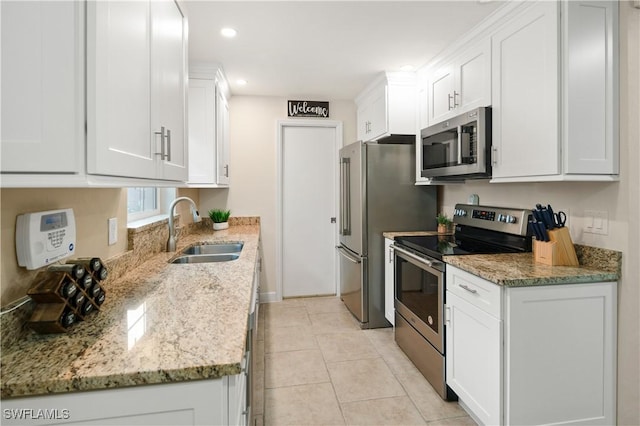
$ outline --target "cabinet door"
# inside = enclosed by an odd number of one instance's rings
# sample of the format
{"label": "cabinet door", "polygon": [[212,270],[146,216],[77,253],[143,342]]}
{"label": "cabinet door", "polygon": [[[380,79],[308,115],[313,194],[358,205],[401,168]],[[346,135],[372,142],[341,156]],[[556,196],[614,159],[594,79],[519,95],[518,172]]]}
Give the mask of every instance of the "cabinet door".
{"label": "cabinet door", "polygon": [[491,106],[491,40],[488,38],[480,44],[469,49],[463,53],[456,62],[456,77],[457,87],[454,94],[454,103],[458,114],[483,106]]}
{"label": "cabinet door", "polygon": [[425,72],[417,75],[417,110],[418,132],[429,125],[429,110],[428,103],[429,105],[428,94],[428,77]]}
{"label": "cabinet door", "polygon": [[367,141],[374,140],[386,133],[388,128],[387,101],[387,88],[386,81],[373,88],[364,98],[358,106],[357,115],[357,132],[358,140]]}
{"label": "cabinet door", "polygon": [[84,63],[83,48],[84,30],[81,24],[84,20],[84,7],[82,2],[18,1],[4,1],[0,3],[1,13],[1,54],[2,58],[1,83],[1,172],[22,172],[79,173],[83,164],[84,124]]}
{"label": "cabinet door", "polygon": [[447,300],[446,341],[447,348],[446,365],[446,382],[477,417],[485,424],[502,424],[502,322],[498,319],[452,293],[447,290],[446,295]]}
{"label": "cabinet door", "polygon": [[493,144],[494,154],[493,177],[510,177],[556,175],[560,172],[558,96],[558,3],[542,1],[534,4],[498,31],[492,38],[492,94]]}
{"label": "cabinet door", "polygon": [[368,100],[368,113],[366,114],[369,118],[369,131],[366,140],[375,140],[388,132],[388,87],[385,83],[373,90],[371,96]]}
{"label": "cabinet door", "polygon": [[217,183],[220,185],[228,185],[230,181],[229,176],[230,145],[229,132],[229,110],[228,103],[223,93],[219,90],[217,90],[216,98],[217,102],[216,108],[217,110],[216,130],[217,150]]}
{"label": "cabinet door", "polygon": [[618,138],[618,29],[618,3],[610,1],[593,1],[570,1],[563,4],[567,11],[563,14],[564,58],[563,93],[565,97],[563,104],[565,155],[565,172],[569,174],[617,174],[619,165]]}
{"label": "cabinet door", "polygon": [[144,178],[156,178],[157,159],[155,145],[150,130],[150,7],[148,2],[92,1],[87,4],[87,173]]}
{"label": "cabinet door", "polygon": [[216,140],[215,130],[216,108],[215,80],[191,78],[189,82],[188,134],[189,154],[189,183],[201,183],[212,184],[216,183]]}
{"label": "cabinet door", "polygon": [[429,80],[429,92],[428,96],[429,102],[429,120],[430,124],[435,124],[444,119],[453,115],[454,103],[455,71],[451,63],[439,69],[433,74]]}
{"label": "cabinet door", "polygon": [[394,282],[394,258],[393,251],[390,247],[393,243],[393,239],[385,238],[385,264],[384,268],[385,272],[385,318],[393,325],[395,325],[395,310],[394,305],[395,301]]}
{"label": "cabinet door", "polygon": [[[164,151],[166,156],[158,162],[159,167],[158,178],[171,180],[186,181],[188,177],[187,172],[187,146],[185,142],[186,64],[185,31],[184,18],[181,11],[174,0],[151,1],[151,88],[151,130],[153,134],[165,128],[165,144]],[[162,152],[161,139],[157,137],[153,139],[156,144],[156,152]]]}

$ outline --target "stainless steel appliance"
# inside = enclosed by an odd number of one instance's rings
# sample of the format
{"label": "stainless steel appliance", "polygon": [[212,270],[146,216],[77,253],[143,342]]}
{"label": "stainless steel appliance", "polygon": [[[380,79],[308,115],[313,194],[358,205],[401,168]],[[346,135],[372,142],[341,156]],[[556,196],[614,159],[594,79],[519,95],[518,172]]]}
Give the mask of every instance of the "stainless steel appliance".
{"label": "stainless steel appliance", "polygon": [[444,310],[446,288],[444,256],[486,253],[531,252],[531,234],[527,227],[531,210],[459,204],[454,209],[455,235],[409,236],[396,238],[393,245],[395,268],[395,340],[443,399],[457,399],[456,395],[445,384],[445,364],[446,350],[445,343]]}
{"label": "stainless steel appliance", "polygon": [[480,107],[451,119],[428,127],[421,131],[421,155],[422,177],[436,178],[441,180],[454,179],[486,178],[491,176],[490,152],[491,148],[491,109],[487,107]]}
{"label": "stainless steel appliance", "polygon": [[384,316],[384,240],[381,232],[423,229],[434,229],[436,225],[437,198],[435,187],[415,186],[415,144],[390,144],[357,142],[340,149],[340,244],[337,248],[340,258],[340,287],[341,297],[347,307],[360,322],[362,328],[374,328],[391,326]]}

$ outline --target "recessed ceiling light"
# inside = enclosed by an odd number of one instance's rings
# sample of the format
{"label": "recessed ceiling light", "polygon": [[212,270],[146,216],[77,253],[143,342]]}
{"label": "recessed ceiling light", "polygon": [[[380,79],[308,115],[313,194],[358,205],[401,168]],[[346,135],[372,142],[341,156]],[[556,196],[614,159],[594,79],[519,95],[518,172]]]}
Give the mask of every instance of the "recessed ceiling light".
{"label": "recessed ceiling light", "polygon": [[235,37],[237,35],[237,31],[235,29],[231,28],[223,28],[221,31],[221,33],[224,37],[231,38]]}
{"label": "recessed ceiling light", "polygon": [[247,84],[247,81],[243,79],[238,79],[237,81],[236,79],[236,84],[240,86],[243,86]]}
{"label": "recessed ceiling light", "polygon": [[413,71],[414,69],[415,68],[411,65],[403,65],[405,66],[401,66],[400,69],[402,71]]}

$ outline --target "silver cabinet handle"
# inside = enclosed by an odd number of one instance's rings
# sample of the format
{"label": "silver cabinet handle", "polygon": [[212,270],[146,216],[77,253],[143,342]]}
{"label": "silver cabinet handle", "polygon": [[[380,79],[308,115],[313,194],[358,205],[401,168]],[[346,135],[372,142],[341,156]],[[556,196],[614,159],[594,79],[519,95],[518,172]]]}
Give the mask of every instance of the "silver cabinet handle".
{"label": "silver cabinet handle", "polygon": [[166,137],[165,132],[165,128],[163,125],[160,132],[154,132],[155,135],[160,135],[161,139],[161,152],[156,154],[154,155],[158,155],[162,158],[160,159],[165,159],[167,156],[165,148],[165,143]]}
{"label": "silver cabinet handle", "polygon": [[454,90],[454,98],[453,96],[454,104],[454,108],[459,106],[459,104],[457,100],[457,98],[458,98],[460,94],[458,93]]}
{"label": "silver cabinet handle", "polygon": [[491,160],[492,166],[496,166],[498,164],[497,157],[497,147],[492,147],[491,154]]}
{"label": "silver cabinet handle", "polygon": [[229,165],[225,165],[225,177],[229,177]]}
{"label": "silver cabinet handle", "polygon": [[167,136],[166,134],[167,145],[166,158],[168,162],[171,162],[171,132],[168,128],[167,131]]}
{"label": "silver cabinet handle", "polygon": [[471,288],[466,285],[462,284],[459,285],[459,286],[469,292],[475,294],[477,293],[477,290]]}
{"label": "silver cabinet handle", "polygon": [[450,94],[448,94],[448,109],[449,111],[453,109],[452,105],[451,104],[452,99],[453,101],[453,96]]}
{"label": "silver cabinet handle", "polygon": [[392,246],[390,246],[389,249],[389,263],[393,263],[394,257],[393,258],[394,250]]}

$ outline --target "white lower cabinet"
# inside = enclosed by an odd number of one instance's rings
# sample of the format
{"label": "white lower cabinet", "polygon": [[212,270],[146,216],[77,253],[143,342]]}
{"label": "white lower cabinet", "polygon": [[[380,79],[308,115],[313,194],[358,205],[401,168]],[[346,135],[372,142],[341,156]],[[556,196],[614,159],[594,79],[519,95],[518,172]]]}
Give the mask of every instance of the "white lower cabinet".
{"label": "white lower cabinet", "polygon": [[384,265],[385,276],[384,280],[385,286],[385,307],[384,305],[385,318],[393,325],[395,325],[395,310],[394,305],[395,301],[394,280],[395,271],[394,258],[394,254],[391,246],[395,240],[388,238],[384,238],[385,246],[385,267]]}
{"label": "white lower cabinet", "polygon": [[39,425],[46,424],[59,425],[72,424],[95,425],[107,424],[112,425],[220,425],[237,424],[229,422],[229,397],[228,393],[231,377],[227,376],[219,379],[144,386],[138,386],[116,389],[41,396],[2,400],[3,425]]}
{"label": "white lower cabinet", "polygon": [[616,282],[610,282],[523,287],[502,287],[449,265],[447,269],[446,320],[446,382],[458,395],[462,404],[479,423],[486,424],[526,425],[543,424],[615,424],[616,420]]}

